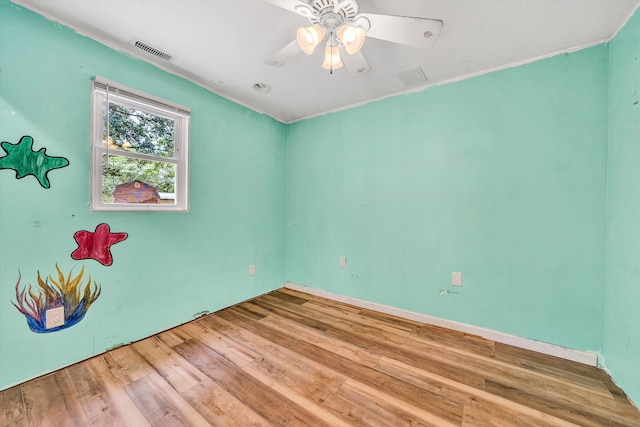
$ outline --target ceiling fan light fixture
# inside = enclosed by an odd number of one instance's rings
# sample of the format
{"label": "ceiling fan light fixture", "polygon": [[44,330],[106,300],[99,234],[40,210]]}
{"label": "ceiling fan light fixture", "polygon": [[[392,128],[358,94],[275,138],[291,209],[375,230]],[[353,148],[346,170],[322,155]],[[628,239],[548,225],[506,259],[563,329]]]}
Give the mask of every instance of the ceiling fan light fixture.
{"label": "ceiling fan light fixture", "polygon": [[356,27],[346,24],[341,26],[339,30],[337,36],[340,41],[344,46],[346,51],[350,56],[358,52],[359,52],[365,40],[365,30],[360,27]]}
{"label": "ceiling fan light fixture", "polygon": [[324,60],[322,67],[325,69],[332,70],[341,68],[343,65],[339,52],[339,46],[331,46],[327,45],[325,49],[325,53]]}
{"label": "ceiling fan light fixture", "polygon": [[320,42],[323,39],[324,35],[322,28],[317,24],[310,27],[302,27],[298,28],[296,38],[299,45],[302,51],[307,54],[312,54],[315,48]]}

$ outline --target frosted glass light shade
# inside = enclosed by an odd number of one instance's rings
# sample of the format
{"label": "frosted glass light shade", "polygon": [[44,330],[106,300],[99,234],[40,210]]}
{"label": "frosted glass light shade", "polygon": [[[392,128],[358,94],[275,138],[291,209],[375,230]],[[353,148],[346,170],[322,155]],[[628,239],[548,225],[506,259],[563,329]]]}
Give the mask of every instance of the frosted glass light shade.
{"label": "frosted glass light shade", "polygon": [[322,65],[324,69],[337,69],[342,68],[343,64],[340,57],[339,50],[339,46],[332,46],[334,47],[327,46],[325,49],[325,55],[323,65]]}
{"label": "frosted glass light shade", "polygon": [[312,54],[316,46],[317,46],[324,36],[322,28],[317,24],[310,27],[300,27],[297,31],[296,39],[302,51],[307,54]]}
{"label": "frosted glass light shade", "polygon": [[345,24],[339,29],[338,33],[338,37],[344,46],[347,53],[352,55],[358,52],[361,48],[365,40],[365,32],[363,28],[359,27],[355,27]]}

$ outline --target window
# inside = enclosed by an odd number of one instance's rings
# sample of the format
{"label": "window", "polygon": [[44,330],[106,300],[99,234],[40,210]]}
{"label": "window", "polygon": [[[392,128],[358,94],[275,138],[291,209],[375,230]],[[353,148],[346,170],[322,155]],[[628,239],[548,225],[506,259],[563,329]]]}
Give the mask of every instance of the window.
{"label": "window", "polygon": [[93,83],[91,209],[97,211],[188,211],[188,142],[190,113],[188,109],[153,97],[97,77]]}

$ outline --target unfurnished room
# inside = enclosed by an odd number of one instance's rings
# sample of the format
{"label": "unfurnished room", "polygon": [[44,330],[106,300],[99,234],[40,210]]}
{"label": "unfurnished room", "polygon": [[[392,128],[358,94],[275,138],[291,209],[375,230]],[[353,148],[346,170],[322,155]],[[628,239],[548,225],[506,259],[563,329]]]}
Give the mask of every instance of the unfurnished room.
{"label": "unfurnished room", "polygon": [[640,426],[640,0],[0,0],[0,426]]}

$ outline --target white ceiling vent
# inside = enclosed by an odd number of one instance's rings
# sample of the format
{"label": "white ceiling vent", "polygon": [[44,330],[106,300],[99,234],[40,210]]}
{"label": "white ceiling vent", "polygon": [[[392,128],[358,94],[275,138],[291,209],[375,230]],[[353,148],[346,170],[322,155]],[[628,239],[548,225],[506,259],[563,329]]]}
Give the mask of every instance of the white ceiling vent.
{"label": "white ceiling vent", "polygon": [[406,70],[401,72],[397,74],[405,86],[413,86],[419,84],[426,83],[427,79],[421,67],[417,65],[417,67]]}
{"label": "white ceiling vent", "polygon": [[173,55],[163,51],[156,47],[152,46],[147,43],[137,39],[133,39],[131,43],[133,46],[149,55],[168,61],[170,61],[173,59]]}

